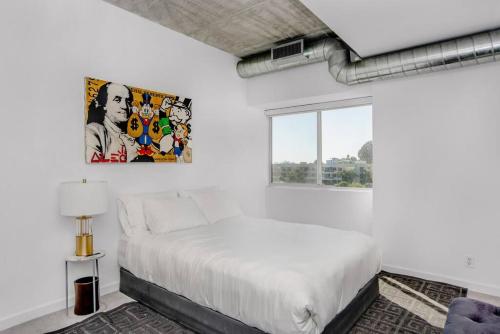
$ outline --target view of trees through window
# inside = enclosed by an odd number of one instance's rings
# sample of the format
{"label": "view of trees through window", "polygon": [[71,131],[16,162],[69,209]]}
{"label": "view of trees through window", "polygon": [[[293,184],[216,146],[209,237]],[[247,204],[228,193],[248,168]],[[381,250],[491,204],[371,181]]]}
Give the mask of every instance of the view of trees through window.
{"label": "view of trees through window", "polygon": [[[316,112],[278,116],[274,116],[272,120],[272,183],[291,183],[320,184],[339,187],[371,188],[373,180],[372,171],[373,156],[372,149],[372,107],[368,105]],[[320,155],[322,160],[320,171],[316,163]],[[320,142],[321,152],[318,152],[318,139]],[[321,116],[321,123],[317,122]],[[322,172],[318,178],[318,171]],[[320,130],[321,136],[317,135]]]}

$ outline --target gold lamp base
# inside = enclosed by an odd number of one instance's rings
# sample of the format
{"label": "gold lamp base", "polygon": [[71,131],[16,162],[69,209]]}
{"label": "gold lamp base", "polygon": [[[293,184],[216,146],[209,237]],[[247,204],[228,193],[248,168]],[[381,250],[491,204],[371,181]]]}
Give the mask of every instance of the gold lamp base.
{"label": "gold lamp base", "polygon": [[76,244],[75,255],[78,256],[88,256],[93,255],[93,235],[91,234],[84,234],[82,235],[76,236]]}

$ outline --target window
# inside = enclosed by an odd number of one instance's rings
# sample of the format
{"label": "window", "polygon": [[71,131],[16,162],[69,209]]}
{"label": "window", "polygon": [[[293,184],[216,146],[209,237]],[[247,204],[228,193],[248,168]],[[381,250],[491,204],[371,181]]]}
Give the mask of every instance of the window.
{"label": "window", "polygon": [[278,183],[302,183],[317,184],[317,167],[316,163],[317,155],[317,119],[315,113],[302,113],[300,114],[286,115],[273,117],[272,122],[272,181]]}
{"label": "window", "polygon": [[[272,143],[271,150],[271,182],[275,184],[311,184],[340,187],[372,188],[372,107],[370,98],[368,98],[281,109],[270,110],[266,112],[271,118]],[[321,160],[321,164],[316,163]]]}

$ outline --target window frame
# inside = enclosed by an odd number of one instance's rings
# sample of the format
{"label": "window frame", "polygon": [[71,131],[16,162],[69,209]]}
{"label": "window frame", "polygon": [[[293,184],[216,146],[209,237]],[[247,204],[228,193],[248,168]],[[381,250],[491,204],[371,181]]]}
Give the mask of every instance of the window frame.
{"label": "window frame", "polygon": [[[372,191],[373,187],[369,188],[339,187],[332,185],[327,185],[323,184],[322,176],[322,112],[327,111],[354,107],[372,105],[372,129],[373,127],[373,100],[371,96],[363,97],[310,104],[308,104],[271,109],[266,109],[265,114],[268,119],[269,132],[268,163],[268,186],[275,187],[294,187],[305,188],[309,187],[320,188],[326,188],[330,190],[351,191]],[[316,183],[279,183],[273,182],[273,117],[296,114],[302,113],[316,113],[317,125],[316,136],[317,145],[316,160]]]}

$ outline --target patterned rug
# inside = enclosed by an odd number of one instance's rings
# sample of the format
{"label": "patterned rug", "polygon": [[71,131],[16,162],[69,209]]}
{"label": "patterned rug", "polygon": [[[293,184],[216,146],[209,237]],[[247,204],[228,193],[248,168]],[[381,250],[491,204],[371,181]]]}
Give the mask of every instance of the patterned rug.
{"label": "patterned rug", "polygon": [[362,316],[351,330],[350,334],[387,334],[391,333],[406,334],[435,334],[442,333],[449,305],[454,298],[467,296],[467,289],[460,287],[438,282],[430,281],[414,277],[382,272],[379,275],[380,295]]}
{"label": "patterned rug", "polygon": [[172,321],[147,307],[137,302],[131,302],[122,305],[110,311],[96,314],[88,318],[81,322],[59,330],[47,334],[112,334],[116,333],[139,334],[145,333],[152,334],[193,334],[193,332]]}
{"label": "patterned rug", "polygon": [[[442,333],[449,304],[456,297],[466,296],[467,289],[447,284],[425,280],[413,277],[382,272],[379,275],[380,295],[359,320],[357,324],[351,329],[350,334],[438,334]],[[132,302],[120,306],[110,311],[94,315],[81,322],[60,330],[50,333],[53,334],[76,334],[97,333],[101,334],[120,333],[196,334],[191,331],[137,302]]]}

